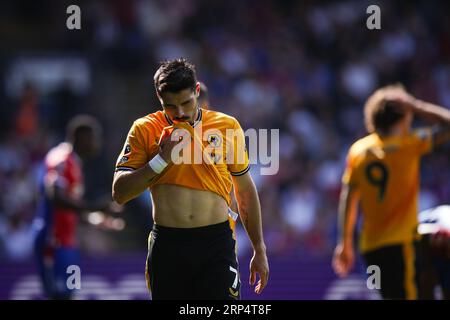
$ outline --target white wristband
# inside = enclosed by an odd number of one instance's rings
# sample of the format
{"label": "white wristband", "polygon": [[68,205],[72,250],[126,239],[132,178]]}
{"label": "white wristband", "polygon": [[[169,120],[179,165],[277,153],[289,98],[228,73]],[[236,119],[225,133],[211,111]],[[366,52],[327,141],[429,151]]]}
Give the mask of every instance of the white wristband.
{"label": "white wristband", "polygon": [[168,165],[164,159],[158,154],[153,158],[153,159],[148,162],[150,163],[148,163],[152,170],[158,174],[160,174],[167,166]]}

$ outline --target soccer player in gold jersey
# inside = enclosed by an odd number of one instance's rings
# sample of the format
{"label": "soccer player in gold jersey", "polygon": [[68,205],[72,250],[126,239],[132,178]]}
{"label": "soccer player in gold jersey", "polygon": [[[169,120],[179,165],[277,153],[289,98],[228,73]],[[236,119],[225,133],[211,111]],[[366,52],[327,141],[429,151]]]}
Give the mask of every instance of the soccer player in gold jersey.
{"label": "soccer player in gold jersey", "polygon": [[120,205],[134,198],[149,188],[152,196],[154,225],[149,237],[149,252],[146,271],[147,281],[153,299],[240,299],[239,270],[235,250],[235,243],[228,221],[228,210],[230,203],[230,190],[233,185],[238,204],[241,220],[253,245],[254,252],[250,265],[250,283],[254,285],[258,274],[260,278],[254,292],[261,293],[267,283],[269,270],[262,230],[261,212],[257,191],[249,171],[249,163],[243,131],[235,118],[219,112],[203,109],[197,104],[201,85],[197,82],[194,66],[184,59],[162,62],[154,77],[155,90],[163,110],[148,115],[135,121],[130,130],[123,149],[118,159],[113,182],[113,197]]}
{"label": "soccer player in gold jersey", "polygon": [[[418,218],[419,169],[421,157],[431,151],[433,147],[450,139],[450,110],[417,99],[407,93],[401,85],[391,85],[377,90],[365,103],[365,121],[369,135],[355,142],[348,151],[346,168],[342,178],[342,185],[339,208],[338,231],[338,241],[333,258],[332,265],[336,273],[341,277],[345,277],[352,268],[354,261],[353,239],[359,204],[363,215],[362,228],[360,232],[360,249],[367,265],[377,265],[381,270],[381,294],[384,299],[417,299],[418,268],[420,264],[420,253],[418,249],[419,236],[417,232]],[[414,115],[425,117],[438,123],[437,127],[412,130],[411,126]]]}

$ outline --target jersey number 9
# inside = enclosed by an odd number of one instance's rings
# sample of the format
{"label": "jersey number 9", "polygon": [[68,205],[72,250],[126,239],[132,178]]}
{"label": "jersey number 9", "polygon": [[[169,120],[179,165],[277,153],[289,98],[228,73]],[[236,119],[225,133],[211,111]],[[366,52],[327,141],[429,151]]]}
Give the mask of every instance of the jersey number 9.
{"label": "jersey number 9", "polygon": [[383,163],[379,161],[373,161],[366,166],[365,173],[369,183],[377,187],[378,187],[378,201],[381,202],[384,198],[387,185],[389,174],[387,167]]}

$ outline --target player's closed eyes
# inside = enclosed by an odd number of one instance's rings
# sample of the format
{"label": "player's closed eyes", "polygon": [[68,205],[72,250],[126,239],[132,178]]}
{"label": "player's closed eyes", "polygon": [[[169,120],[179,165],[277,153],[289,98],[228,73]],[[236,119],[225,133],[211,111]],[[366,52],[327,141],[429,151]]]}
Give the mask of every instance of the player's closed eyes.
{"label": "player's closed eyes", "polygon": [[[169,109],[176,109],[176,106],[174,105],[164,105],[164,108]],[[186,106],[188,106],[192,101],[192,99],[191,99],[187,101],[186,101],[181,104],[183,107]]]}

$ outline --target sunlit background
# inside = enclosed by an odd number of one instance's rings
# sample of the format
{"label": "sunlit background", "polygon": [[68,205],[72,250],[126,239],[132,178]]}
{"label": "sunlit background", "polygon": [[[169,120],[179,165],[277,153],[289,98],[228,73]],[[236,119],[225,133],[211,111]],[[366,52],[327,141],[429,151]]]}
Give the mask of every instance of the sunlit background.
{"label": "sunlit background", "polygon": [[[64,127],[73,115],[87,113],[97,117],[104,127],[104,140],[101,155],[85,164],[86,198],[93,199],[110,193],[115,162],[133,120],[160,109],[154,93],[152,78],[159,61],[185,56],[196,65],[198,78],[208,86],[212,109],[227,113],[238,118],[243,128],[280,129],[280,169],[277,175],[261,176],[256,165],[251,172],[257,185],[261,201],[265,236],[271,270],[269,285],[262,296],[255,295],[248,284],[248,270],[251,248],[242,227],[238,224],[238,248],[243,299],[375,299],[378,295],[366,288],[366,274],[360,260],[349,279],[337,280],[331,269],[331,256],[336,238],[337,203],[346,152],[351,143],[365,134],[362,111],[365,98],[380,85],[401,81],[417,97],[450,107],[450,4],[444,1],[340,1],[317,4],[313,1],[250,0],[228,1],[194,0],[31,1],[18,0],[1,3],[0,19],[0,299],[41,299],[42,295],[34,263],[32,225],[36,207],[38,169],[46,152],[64,139]],[[79,240],[82,253],[82,289],[76,295],[76,299],[147,299],[144,271],[147,237],[152,224],[150,199],[147,193],[127,204],[121,216],[126,220],[126,228],[120,232],[105,232],[83,224],[79,229]],[[420,210],[450,202],[450,155],[448,146],[423,159]],[[68,30],[66,7],[76,3],[81,9],[81,30]],[[368,30],[366,7],[376,3],[381,9],[381,30]]]}

